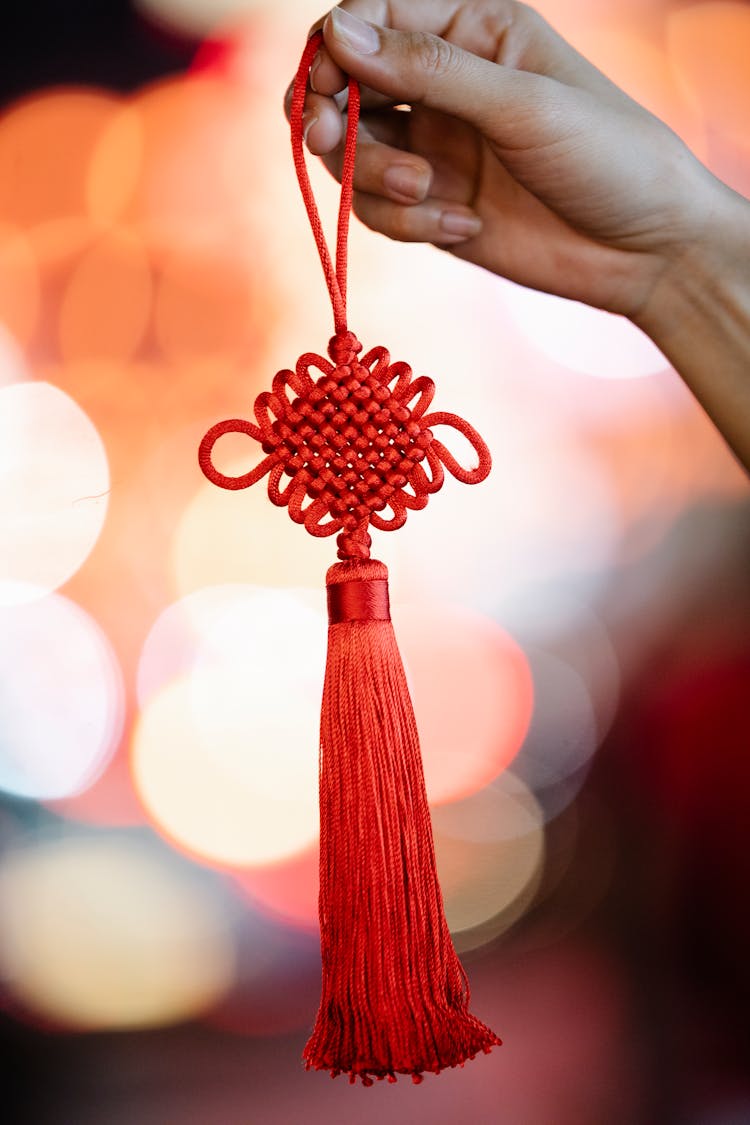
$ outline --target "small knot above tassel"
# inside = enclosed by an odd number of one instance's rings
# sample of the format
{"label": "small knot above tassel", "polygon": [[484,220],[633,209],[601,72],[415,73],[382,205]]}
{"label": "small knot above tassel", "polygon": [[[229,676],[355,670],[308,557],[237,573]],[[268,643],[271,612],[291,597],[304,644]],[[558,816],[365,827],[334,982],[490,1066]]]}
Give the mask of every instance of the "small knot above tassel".
{"label": "small knot above tassel", "polygon": [[365,529],[360,527],[351,532],[343,532],[337,536],[337,557],[342,560],[368,560],[370,556],[370,550],[372,543],[372,539]]}

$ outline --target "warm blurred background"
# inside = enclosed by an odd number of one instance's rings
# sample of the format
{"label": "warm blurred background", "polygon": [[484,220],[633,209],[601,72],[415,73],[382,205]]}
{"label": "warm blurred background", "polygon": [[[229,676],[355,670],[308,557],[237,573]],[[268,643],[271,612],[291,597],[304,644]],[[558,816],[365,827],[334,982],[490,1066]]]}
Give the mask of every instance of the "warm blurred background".
{"label": "warm blurred background", "polygon": [[[750,1120],[750,814],[750,505],[745,477],[657,349],[620,319],[516,288],[428,248],[392,244],[354,224],[350,316],[359,337],[437,379],[437,405],[476,423],[494,451],[494,474],[477,490],[454,484],[397,536],[375,544],[391,570],[398,632],[414,689],[449,922],[472,979],[475,1011],[502,1035],[506,1046],[456,1072],[367,1090],[301,1070],[300,1054],[317,1008],[317,725],[325,647],[323,580],[333,543],[309,539],[257,489],[233,495],[209,486],[197,470],[196,443],[217,418],[248,415],[255,394],[304,350],[325,350],[331,312],[292,168],[280,102],[319,4],[312,0],[15,0],[2,6],[0,154],[0,789],[0,1118],[9,1125],[293,1125],[299,1122],[516,1125],[746,1125]],[[547,18],[630,93],[666,120],[724,180],[750,194],[750,4],[736,0],[544,0]],[[313,168],[316,193],[330,223],[337,188]],[[241,436],[222,446],[239,473],[249,465]]]}

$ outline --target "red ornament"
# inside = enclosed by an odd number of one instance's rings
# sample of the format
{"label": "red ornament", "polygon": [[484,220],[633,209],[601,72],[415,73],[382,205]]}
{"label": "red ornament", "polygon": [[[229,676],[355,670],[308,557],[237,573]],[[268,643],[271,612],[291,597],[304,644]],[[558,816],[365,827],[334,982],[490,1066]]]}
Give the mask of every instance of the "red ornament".
{"label": "red ornament", "polygon": [[[434,394],[434,382],[424,376],[412,381],[412,370],[405,362],[390,363],[388,350],[378,346],[358,360],[362,346],[350,331],[333,337],[328,348],[334,364],[311,352],[300,357],[295,371],[281,370],[274,378],[271,392],[262,392],[255,400],[256,425],[236,418],[213,425],[202,440],[198,458],[204,474],[215,484],[228,489],[246,488],[269,474],[268,493],[273,504],[287,506],[292,519],[317,538],[339,532],[339,559],[368,558],[370,542],[368,525],[380,530],[395,530],[405,524],[408,509],[424,509],[430,494],[439,491],[444,479],[443,466],[465,484],[483,480],[489,470],[489,455],[479,435],[458,416],[442,413],[425,414]],[[259,441],[267,456],[256,468],[239,477],[228,477],[216,470],[210,459],[215,442],[227,432],[243,432]],[[479,466],[471,472],[463,469],[430,428],[441,424],[453,426],[466,436],[479,455]],[[309,371],[314,366],[321,374],[314,380]],[[285,475],[292,479],[281,487]],[[288,390],[296,396],[290,402]]]}
{"label": "red ornament", "polygon": [[[347,245],[360,91],[351,78],[335,269],[328,253],[304,160],[301,122],[309,67],[323,37],[319,31],[308,41],[295,79],[291,117],[293,160],[330,293],[336,331],[327,348],[331,360],[306,352],[293,370],[281,370],[254,403],[255,423],[233,418],[212,426],[200,443],[199,464],[208,479],[224,489],[245,489],[268,475],[268,496],[315,537],[337,534],[339,562],[328,570],[329,638],[320,735],[321,890],[320,913],[323,974],[322,998],[314,1030],[303,1055],[307,1066],[361,1078],[364,1084],[403,1072],[420,1082],[422,1073],[457,1065],[501,1041],[468,1011],[469,985],[450,939],[437,877],[432,834],[416,725],[390,617],[386,567],[370,558],[370,529],[396,530],[442,486],[445,468],[463,483],[479,483],[490,473],[491,459],[484,441],[468,423],[453,414],[429,411],[435,384],[402,362],[391,363],[387,349],[376,346],[359,359],[362,346],[346,325]],[[214,467],[211,457],[215,441],[228,432],[243,432],[260,442],[266,457],[247,474],[229,478]],[[478,456],[477,467],[465,470],[432,432],[440,425],[452,426],[468,439]]]}

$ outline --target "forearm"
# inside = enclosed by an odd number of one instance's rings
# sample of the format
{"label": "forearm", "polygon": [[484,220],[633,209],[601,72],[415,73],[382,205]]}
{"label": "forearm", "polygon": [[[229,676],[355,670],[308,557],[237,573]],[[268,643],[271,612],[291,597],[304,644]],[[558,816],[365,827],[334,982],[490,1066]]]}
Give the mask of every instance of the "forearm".
{"label": "forearm", "polygon": [[650,336],[680,374],[745,467],[750,471],[750,203],[719,183],[711,195],[710,210],[704,227],[664,273],[636,323]]}

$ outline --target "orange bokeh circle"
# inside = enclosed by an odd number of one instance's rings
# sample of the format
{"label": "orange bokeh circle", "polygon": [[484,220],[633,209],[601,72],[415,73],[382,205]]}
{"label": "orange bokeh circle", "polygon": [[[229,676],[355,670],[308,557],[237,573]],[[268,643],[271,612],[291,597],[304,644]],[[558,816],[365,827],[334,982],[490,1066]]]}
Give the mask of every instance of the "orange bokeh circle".
{"label": "orange bokeh circle", "polygon": [[394,607],[394,623],[410,686],[420,738],[429,801],[435,804],[467,797],[482,788],[506,768],[520,748],[529,725],[533,700],[532,680],[528,662],[521,648],[496,622],[457,605],[426,602]]}

